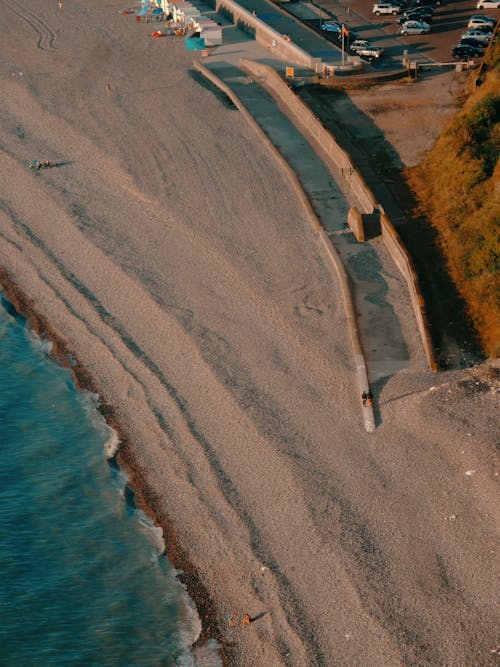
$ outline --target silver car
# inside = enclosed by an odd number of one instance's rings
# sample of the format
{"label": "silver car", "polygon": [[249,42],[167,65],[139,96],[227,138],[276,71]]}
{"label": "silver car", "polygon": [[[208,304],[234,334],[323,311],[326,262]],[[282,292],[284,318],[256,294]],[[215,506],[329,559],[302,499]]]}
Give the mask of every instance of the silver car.
{"label": "silver car", "polygon": [[461,39],[468,38],[473,38],[485,45],[487,45],[491,39],[491,35],[476,29],[469,29],[462,34]]}
{"label": "silver car", "polygon": [[419,21],[409,21],[402,24],[400,30],[400,35],[412,35],[430,33],[430,25],[427,23]]}
{"label": "silver car", "polygon": [[381,48],[373,45],[366,40],[354,40],[350,45],[350,50],[351,54],[355,54],[365,58],[381,58],[385,51]]}

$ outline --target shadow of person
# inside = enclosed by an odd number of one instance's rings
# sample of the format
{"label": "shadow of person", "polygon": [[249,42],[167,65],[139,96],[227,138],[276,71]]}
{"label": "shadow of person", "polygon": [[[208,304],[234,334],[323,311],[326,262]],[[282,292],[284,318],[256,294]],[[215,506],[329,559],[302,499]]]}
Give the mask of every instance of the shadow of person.
{"label": "shadow of person", "polygon": [[258,614],[250,619],[251,624],[252,623],[259,620],[267,614],[270,613],[267,611],[263,611]]}

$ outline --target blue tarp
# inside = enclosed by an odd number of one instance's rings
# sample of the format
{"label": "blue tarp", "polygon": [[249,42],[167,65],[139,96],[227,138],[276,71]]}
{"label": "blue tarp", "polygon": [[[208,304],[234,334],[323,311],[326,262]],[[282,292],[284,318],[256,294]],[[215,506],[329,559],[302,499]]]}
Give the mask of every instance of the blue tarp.
{"label": "blue tarp", "polygon": [[203,38],[195,37],[185,37],[185,45],[187,50],[200,50],[205,48],[205,41]]}
{"label": "blue tarp", "polygon": [[150,5],[151,4],[145,4],[137,13],[137,15],[140,16],[144,15],[149,11]]}

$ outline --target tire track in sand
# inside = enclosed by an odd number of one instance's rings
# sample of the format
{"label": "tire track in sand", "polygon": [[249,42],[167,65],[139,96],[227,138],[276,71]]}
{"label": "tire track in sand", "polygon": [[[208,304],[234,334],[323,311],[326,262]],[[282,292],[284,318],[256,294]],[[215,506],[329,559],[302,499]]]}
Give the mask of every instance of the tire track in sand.
{"label": "tire track in sand", "polygon": [[15,0],[3,0],[3,4],[14,14],[19,18],[25,21],[35,32],[38,36],[37,42],[36,44],[39,49],[46,51],[57,50],[57,48],[54,44],[56,37],[55,33],[50,28],[39,16],[35,14]]}

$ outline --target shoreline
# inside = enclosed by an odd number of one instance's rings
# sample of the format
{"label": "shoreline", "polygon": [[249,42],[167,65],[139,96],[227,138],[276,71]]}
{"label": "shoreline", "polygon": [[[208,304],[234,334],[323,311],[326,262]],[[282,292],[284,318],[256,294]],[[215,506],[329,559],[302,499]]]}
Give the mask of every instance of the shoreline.
{"label": "shoreline", "polygon": [[161,500],[155,496],[128,445],[128,438],[119,424],[113,408],[96,388],[94,381],[80,363],[77,357],[55,332],[46,318],[38,313],[32,300],[10,277],[4,268],[0,266],[0,286],[7,300],[18,314],[26,318],[28,326],[42,339],[50,341],[52,345],[50,356],[55,362],[69,368],[78,391],[88,391],[98,395],[99,404],[95,408],[102,416],[108,426],[114,430],[119,440],[117,452],[112,456],[127,474],[128,478],[127,484],[133,491],[136,505],[162,530],[162,536],[165,547],[164,556],[174,568],[180,571],[175,577],[185,586],[187,594],[194,604],[201,622],[201,633],[192,646],[193,651],[197,646],[203,646],[210,639],[214,639],[220,644],[219,653],[223,667],[230,667],[230,648],[224,638],[214,603],[201,580],[196,569],[189,560],[173,526],[164,509],[161,508]]}
{"label": "shoreline", "polygon": [[[5,92],[0,107],[4,141],[0,155],[0,261],[14,307],[28,317],[33,330],[53,341],[53,357],[70,366],[76,385],[102,396],[99,412],[124,443],[116,459],[127,473],[138,504],[162,531],[167,555],[182,574],[202,643],[213,633],[226,666],[310,667],[323,664],[372,665],[474,664],[486,656],[497,636],[493,551],[497,534],[492,525],[498,482],[494,462],[498,412],[494,366],[431,375],[423,365],[419,339],[407,306],[407,291],[383,251],[380,290],[397,316],[404,341],[399,372],[386,363],[384,331],[379,364],[374,367],[378,428],[368,435],[363,429],[345,312],[336,276],[293,185],[267,146],[243,116],[190,76],[193,58],[180,40],[152,40],[148,26],[132,25],[109,5],[69,4],[61,14],[48,0],[40,0],[26,17],[12,14],[9,3],[0,6],[5,28],[0,54],[12,66],[0,75]],[[345,216],[346,202],[326,183],[320,187],[333,218]],[[33,157],[65,162],[63,167],[36,174],[26,168]],[[246,47],[238,28],[229,26],[227,44],[233,58]],[[232,631],[225,621],[230,611],[259,621]],[[348,245],[349,261],[364,271],[357,244]],[[34,23],[46,27],[41,50]]]}

